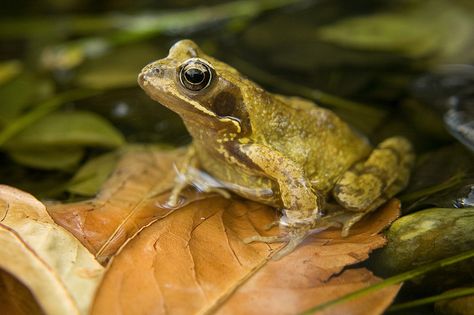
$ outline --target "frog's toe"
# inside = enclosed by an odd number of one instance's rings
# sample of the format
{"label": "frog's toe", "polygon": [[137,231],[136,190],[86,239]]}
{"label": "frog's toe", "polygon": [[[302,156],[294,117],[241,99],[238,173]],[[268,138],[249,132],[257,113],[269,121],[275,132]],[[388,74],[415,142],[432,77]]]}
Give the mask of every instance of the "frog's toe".
{"label": "frog's toe", "polygon": [[347,220],[344,223],[343,221],[343,226],[341,232],[341,236],[343,237],[347,237],[349,234],[351,227],[356,223],[361,220],[366,213],[357,213],[352,216]]}
{"label": "frog's toe", "polygon": [[280,220],[276,220],[264,226],[264,230],[267,231],[268,231],[275,227],[280,225]]}
{"label": "frog's toe", "polygon": [[247,244],[255,242],[272,243],[277,243],[284,242],[288,240],[288,237],[283,235],[275,236],[264,236],[256,235],[254,236],[248,237],[243,240],[245,244],[246,243]]}
{"label": "frog's toe", "polygon": [[180,197],[179,194],[171,194],[166,203],[166,206],[173,208],[177,206],[178,205],[178,201]]}
{"label": "frog's toe", "polygon": [[307,235],[305,234],[300,234],[302,235],[293,236],[291,237],[286,245],[274,254],[271,258],[274,260],[278,260],[294,251],[301,243],[305,239]]}

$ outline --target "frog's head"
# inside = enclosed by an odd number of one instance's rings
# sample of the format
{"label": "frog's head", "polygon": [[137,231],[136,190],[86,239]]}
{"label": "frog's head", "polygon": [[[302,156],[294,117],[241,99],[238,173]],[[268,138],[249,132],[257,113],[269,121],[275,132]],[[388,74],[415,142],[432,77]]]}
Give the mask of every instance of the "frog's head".
{"label": "frog's head", "polygon": [[202,128],[227,131],[238,134],[246,133],[249,129],[248,116],[242,97],[240,86],[242,86],[242,79],[237,70],[205,54],[201,50],[192,40],[181,40],[172,46],[167,57],[151,63],[144,67],[138,77],[138,83],[146,92],[149,96],[180,115],[186,123],[197,124]]}

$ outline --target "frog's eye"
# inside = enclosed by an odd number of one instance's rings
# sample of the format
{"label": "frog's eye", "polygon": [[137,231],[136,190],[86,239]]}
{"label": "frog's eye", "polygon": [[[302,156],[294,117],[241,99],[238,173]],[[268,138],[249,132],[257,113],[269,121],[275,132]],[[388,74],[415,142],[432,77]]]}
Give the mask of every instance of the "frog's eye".
{"label": "frog's eye", "polygon": [[187,89],[193,91],[199,91],[204,89],[210,85],[213,76],[212,74],[212,70],[209,65],[199,60],[190,60],[181,67],[179,74],[180,83]]}

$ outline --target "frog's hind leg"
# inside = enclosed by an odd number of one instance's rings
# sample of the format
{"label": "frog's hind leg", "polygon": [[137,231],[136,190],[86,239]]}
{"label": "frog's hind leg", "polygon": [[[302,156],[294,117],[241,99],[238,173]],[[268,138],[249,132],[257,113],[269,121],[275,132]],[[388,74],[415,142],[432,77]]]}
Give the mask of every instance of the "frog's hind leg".
{"label": "frog's hind leg", "polygon": [[272,260],[278,260],[283,257],[292,252],[306,237],[308,233],[301,233],[294,235],[290,234],[286,235],[270,236],[254,236],[244,239],[244,243],[248,244],[254,242],[275,243],[288,242],[284,246],[273,255],[272,256]]}
{"label": "frog's hind leg", "polygon": [[338,181],[333,190],[333,194],[336,201],[346,209],[353,212],[344,220],[343,224],[342,235],[347,236],[351,227],[363,217],[367,213],[375,210],[389,199],[399,192],[404,189],[408,182],[411,168],[414,163],[414,153],[410,142],[404,138],[400,137],[393,137],[385,140],[378,145],[372,152],[368,159],[357,164],[346,172]]}

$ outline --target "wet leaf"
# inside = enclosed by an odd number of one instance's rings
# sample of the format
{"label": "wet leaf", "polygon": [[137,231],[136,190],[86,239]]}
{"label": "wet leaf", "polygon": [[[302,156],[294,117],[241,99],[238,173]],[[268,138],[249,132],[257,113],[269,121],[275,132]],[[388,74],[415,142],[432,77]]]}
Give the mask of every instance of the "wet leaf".
{"label": "wet leaf", "polygon": [[321,28],[318,32],[320,37],[325,40],[334,43],[357,49],[376,50],[396,52],[412,57],[436,57],[446,59],[456,57],[457,62],[461,62],[460,56],[468,57],[465,50],[473,44],[473,32],[474,28],[473,11],[462,5],[459,1],[431,0],[429,1],[420,1],[403,5],[400,9],[366,16],[349,18]]}
{"label": "wet leaf", "polygon": [[98,283],[101,277],[103,269],[90,253],[75,238],[62,228],[55,224],[47,212],[43,204],[27,193],[5,185],[0,185],[0,211],[1,215],[0,228],[0,267],[16,277],[28,287],[46,314],[86,314]]}

